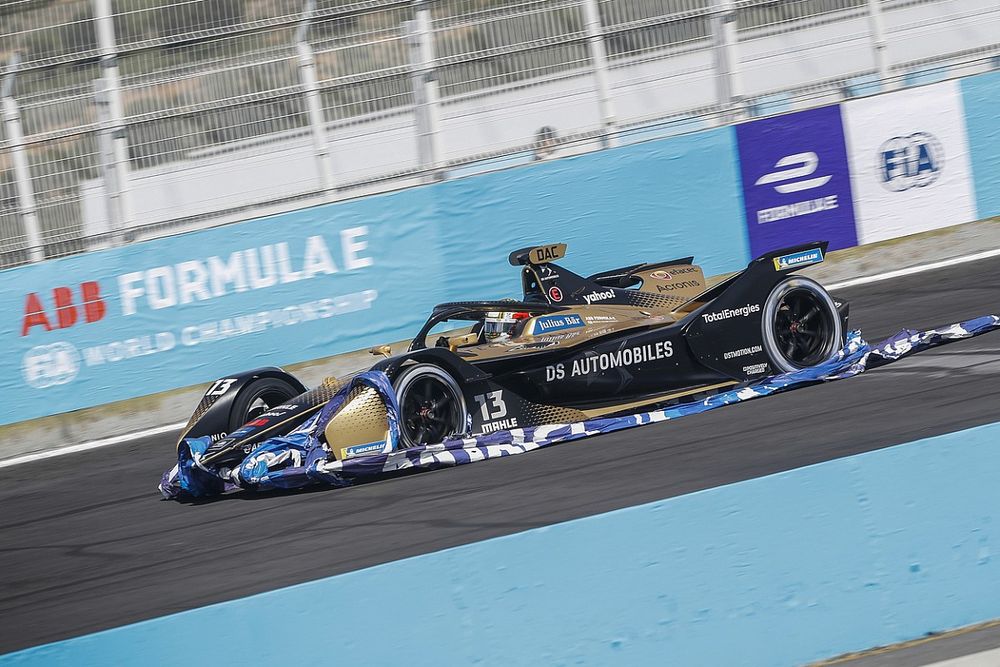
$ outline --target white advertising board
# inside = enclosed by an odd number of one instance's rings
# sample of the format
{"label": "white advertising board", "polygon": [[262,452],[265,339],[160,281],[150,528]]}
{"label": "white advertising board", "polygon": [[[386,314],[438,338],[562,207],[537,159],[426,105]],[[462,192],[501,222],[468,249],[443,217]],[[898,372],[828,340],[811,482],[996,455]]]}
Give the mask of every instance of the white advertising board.
{"label": "white advertising board", "polygon": [[973,221],[977,218],[961,92],[957,81],[946,82],[848,102],[843,105],[845,129],[855,204],[859,244],[865,244]]}

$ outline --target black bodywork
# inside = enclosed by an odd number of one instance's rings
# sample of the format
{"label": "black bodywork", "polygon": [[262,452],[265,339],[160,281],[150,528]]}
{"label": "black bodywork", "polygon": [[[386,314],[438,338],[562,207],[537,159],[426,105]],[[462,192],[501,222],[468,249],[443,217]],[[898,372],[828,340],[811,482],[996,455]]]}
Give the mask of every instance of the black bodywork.
{"label": "black bodywork", "polygon": [[[623,267],[583,278],[549,262],[543,268],[558,275],[550,283],[559,285],[561,300],[554,303],[538,285],[539,272],[524,272],[522,300],[456,302],[437,305],[406,352],[374,363],[371,369],[382,371],[393,381],[408,364],[423,363],[437,365],[454,377],[463,392],[468,414],[466,432],[474,434],[549,423],[559,423],[630,410],[639,405],[660,405],[698,395],[698,390],[732,386],[773,374],[772,364],[762,346],[762,302],[793,268],[779,268],[776,258],[820,247],[825,254],[826,243],[812,243],[772,252],[755,259],[744,269],[678,306],[676,302],[650,303],[654,295],[633,291],[637,271],[690,263],[692,258]],[[225,377],[233,383],[217,397],[206,396],[184,434],[188,437],[212,436],[217,439],[206,455],[205,462],[235,460],[267,438],[287,432],[328,401],[337,383],[306,390],[296,378],[275,367]],[[532,344],[507,354],[481,358],[447,347],[447,339],[429,340],[431,329],[445,321],[477,322],[490,310],[520,310],[536,316],[576,312],[591,305],[584,297],[602,294],[602,306],[629,306],[649,315],[648,322],[622,329],[610,327],[572,346]],[[256,378],[282,378],[302,393],[232,431],[234,397]],[[527,249],[511,253],[510,264],[531,266]],[[836,300],[836,306],[846,332],[848,305]]]}

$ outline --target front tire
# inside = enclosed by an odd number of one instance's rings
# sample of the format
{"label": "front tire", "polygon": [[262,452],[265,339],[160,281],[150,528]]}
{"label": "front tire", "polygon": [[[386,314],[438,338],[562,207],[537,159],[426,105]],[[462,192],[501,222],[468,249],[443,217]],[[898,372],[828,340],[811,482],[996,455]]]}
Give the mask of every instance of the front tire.
{"label": "front tire", "polygon": [[433,364],[418,363],[404,368],[394,381],[394,385],[400,410],[400,431],[401,445],[407,448],[422,445],[439,443],[448,436],[465,432],[468,415],[462,391],[455,379],[445,370]]}
{"label": "front tire", "polygon": [[235,400],[230,414],[229,431],[231,433],[273,408],[288,402],[301,393],[289,383],[281,379],[265,377],[256,379],[248,384],[240,393]]}
{"label": "front tire", "polygon": [[762,331],[764,346],[773,367],[783,373],[819,365],[833,358],[843,346],[844,336],[840,317],[833,299],[822,286],[810,279],[795,275],[784,280],[774,287],[765,302],[762,317]]}

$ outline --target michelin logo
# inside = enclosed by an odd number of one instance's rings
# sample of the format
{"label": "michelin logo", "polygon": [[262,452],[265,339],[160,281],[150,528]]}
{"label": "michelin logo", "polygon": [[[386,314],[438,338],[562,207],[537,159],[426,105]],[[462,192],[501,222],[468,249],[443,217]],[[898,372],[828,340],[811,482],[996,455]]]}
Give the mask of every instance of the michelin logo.
{"label": "michelin logo", "polygon": [[759,312],[761,308],[760,304],[749,304],[736,309],[724,309],[721,311],[713,313],[702,313],[703,320],[707,323],[730,319],[736,317],[746,317],[753,313]]}
{"label": "michelin logo", "polygon": [[361,456],[378,454],[382,452],[385,446],[385,442],[375,442],[348,447],[344,449],[344,458],[351,458]]}
{"label": "michelin logo", "polygon": [[787,255],[780,256],[773,259],[775,270],[779,271],[819,263],[824,260],[822,249],[817,248]]}

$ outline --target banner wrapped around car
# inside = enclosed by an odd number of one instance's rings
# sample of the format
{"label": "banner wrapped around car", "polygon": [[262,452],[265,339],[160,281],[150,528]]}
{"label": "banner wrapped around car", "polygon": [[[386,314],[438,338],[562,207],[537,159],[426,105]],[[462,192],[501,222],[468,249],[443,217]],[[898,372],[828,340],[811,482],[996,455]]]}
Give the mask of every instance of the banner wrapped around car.
{"label": "banner wrapped around car", "polygon": [[[165,498],[212,496],[241,488],[259,490],[296,488],[318,484],[344,486],[389,476],[404,471],[447,467],[518,454],[562,442],[678,418],[812,384],[848,378],[942,344],[965,339],[1000,329],[1000,315],[989,315],[927,331],[904,330],[872,346],[865,342],[858,331],[852,332],[842,352],[825,364],[773,376],[737,389],[721,392],[701,401],[628,416],[603,418],[574,423],[505,430],[469,438],[456,437],[434,444],[398,450],[398,407],[394,390],[383,372],[366,371],[341,388],[322,410],[286,436],[271,438],[258,446],[236,468],[219,468],[203,465],[200,460],[213,442],[210,437],[184,439],[179,448],[179,463],[164,474],[158,487]],[[336,461],[322,439],[331,420],[345,404],[347,396],[359,385],[376,389],[387,407],[388,433],[384,441],[373,443],[374,454]]]}

